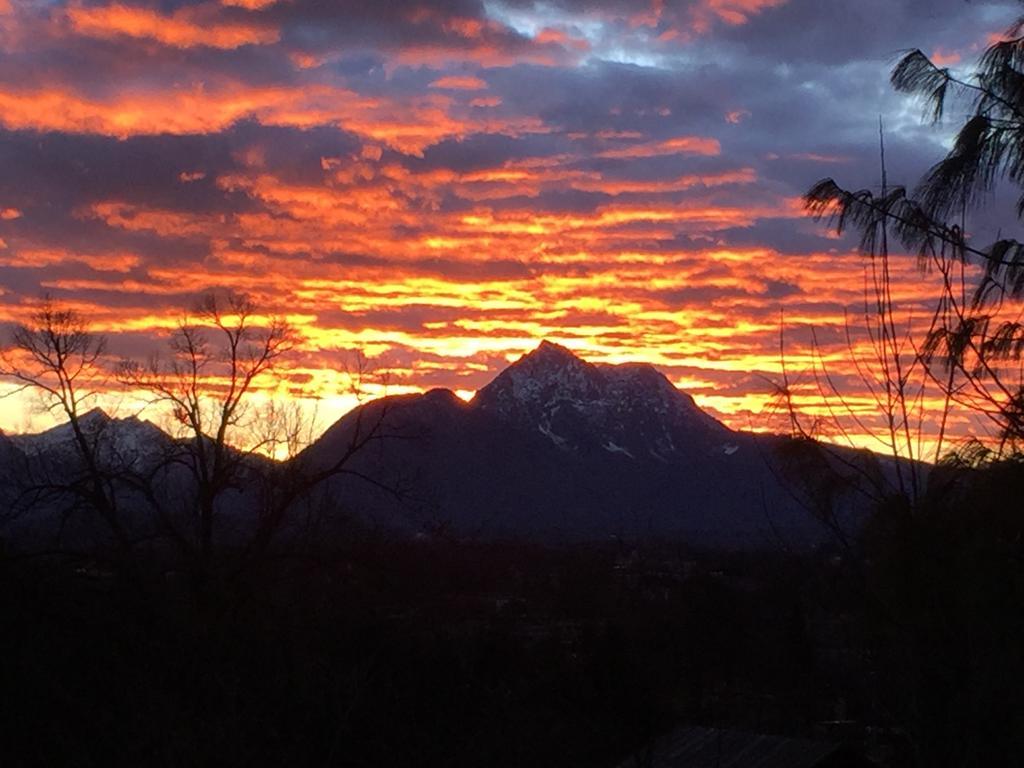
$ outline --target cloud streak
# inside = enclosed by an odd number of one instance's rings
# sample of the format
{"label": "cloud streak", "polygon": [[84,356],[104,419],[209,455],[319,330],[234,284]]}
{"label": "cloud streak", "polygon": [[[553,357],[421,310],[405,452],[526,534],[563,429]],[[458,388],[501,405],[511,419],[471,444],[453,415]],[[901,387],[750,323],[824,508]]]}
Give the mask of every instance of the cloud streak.
{"label": "cloud streak", "polygon": [[[288,314],[302,339],[286,373],[291,393],[326,398],[331,418],[352,402],[338,394],[344,357],[361,348],[400,392],[444,385],[468,393],[545,336],[598,361],[650,360],[732,426],[770,429],[771,380],[778,377],[780,318],[785,317],[789,364],[807,370],[824,360],[863,400],[843,331],[863,307],[865,265],[850,242],[835,240],[803,216],[798,196],[821,176],[836,175],[852,187],[876,184],[876,115],[889,113],[891,176],[910,182],[936,158],[944,134],[920,126],[885,83],[890,51],[912,45],[965,58],[1011,18],[1012,4],[942,2],[924,14],[919,0],[845,9],[803,0],[700,0],[693,2],[397,2],[387,3],[239,0],[7,3],[0,0],[0,295],[0,322],[17,322],[44,293],[83,311],[126,353],[159,348],[173,319],[207,287],[247,290],[267,312]],[[908,258],[897,277],[908,312],[923,312],[930,286]],[[807,379],[801,407],[813,417],[822,407]],[[0,426],[21,427],[20,414]]]}

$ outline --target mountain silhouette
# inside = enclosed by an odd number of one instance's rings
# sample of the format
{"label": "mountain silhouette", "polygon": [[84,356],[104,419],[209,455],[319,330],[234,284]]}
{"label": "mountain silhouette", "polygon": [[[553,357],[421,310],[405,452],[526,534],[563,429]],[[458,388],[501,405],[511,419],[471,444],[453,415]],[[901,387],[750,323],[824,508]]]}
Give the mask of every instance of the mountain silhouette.
{"label": "mountain silhouette", "polygon": [[[608,365],[587,362],[560,345],[546,341],[498,374],[467,403],[448,389],[377,399],[346,414],[294,460],[300,473],[314,477],[360,447],[337,474],[302,500],[335,516],[409,535],[441,535],[463,539],[525,539],[550,543],[667,537],[700,546],[748,548],[814,546],[835,533],[822,519],[851,528],[868,506],[864,478],[885,478],[885,460],[864,451],[820,447],[817,443],[732,430],[705,412],[655,368],[645,364]],[[44,537],[58,531],[84,540],[92,536],[88,515],[73,518],[81,527],[68,526],[66,484],[82,481],[72,429],[65,423],[37,435],[0,436],[0,505],[17,513],[0,517],[0,527]],[[183,445],[153,424],[135,417],[113,418],[97,408],[80,418],[81,431],[110,476],[160,483],[157,497],[171,503],[188,498],[192,487]],[[257,524],[257,504],[270,472],[289,469],[259,457],[247,457],[238,481],[221,498],[223,536],[244,539],[246,528]],[[160,530],[141,500],[139,482],[124,482],[124,505],[138,531]],[[47,494],[24,494],[32,485],[47,488]]]}
{"label": "mountain silhouette", "polygon": [[[445,389],[376,400],[343,417],[299,458],[313,466],[327,466],[373,424],[381,425],[384,436],[353,462],[359,474],[376,478],[382,486],[398,493],[376,491],[350,478],[336,481],[329,490],[335,499],[345,499],[378,524],[416,531],[440,530],[458,537],[521,537],[551,541],[601,540],[610,537],[673,537],[704,546],[809,546],[827,539],[829,533],[809,507],[804,489],[791,480],[792,440],[733,431],[703,411],[654,367],[644,364],[590,364],[562,346],[546,341],[501,372],[467,403]],[[855,516],[863,500],[852,489],[833,498],[843,521]],[[866,453],[844,452],[860,461],[873,461]]]}

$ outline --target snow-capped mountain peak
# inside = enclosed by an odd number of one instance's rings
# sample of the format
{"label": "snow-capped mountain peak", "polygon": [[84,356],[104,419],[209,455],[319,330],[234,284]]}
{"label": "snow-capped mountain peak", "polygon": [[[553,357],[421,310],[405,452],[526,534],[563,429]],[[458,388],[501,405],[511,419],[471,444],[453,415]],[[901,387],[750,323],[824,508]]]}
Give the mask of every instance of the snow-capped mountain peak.
{"label": "snow-capped mountain peak", "polygon": [[[171,438],[155,424],[134,416],[119,418],[109,416],[103,409],[96,407],[78,417],[78,422],[84,437],[101,458],[108,462],[116,460],[118,464],[132,465],[141,460],[148,460],[164,451]],[[69,421],[37,434],[11,435],[10,440],[27,455],[68,452],[77,452],[74,431]]]}
{"label": "snow-capped mountain peak", "polygon": [[511,365],[476,394],[472,406],[497,416],[519,428],[540,433],[562,450],[585,451],[596,447],[628,458],[643,455],[665,460],[711,440],[719,443],[730,431],[698,408],[691,397],[677,389],[664,375],[648,364],[634,363],[620,365],[594,364],[583,360],[561,345],[546,341]]}
{"label": "snow-capped mountain peak", "polygon": [[578,358],[567,348],[544,340],[538,348],[525,355],[506,369],[489,384],[476,393],[473,401],[478,407],[511,415],[515,412],[564,401],[585,401],[600,397],[601,385],[596,367]]}

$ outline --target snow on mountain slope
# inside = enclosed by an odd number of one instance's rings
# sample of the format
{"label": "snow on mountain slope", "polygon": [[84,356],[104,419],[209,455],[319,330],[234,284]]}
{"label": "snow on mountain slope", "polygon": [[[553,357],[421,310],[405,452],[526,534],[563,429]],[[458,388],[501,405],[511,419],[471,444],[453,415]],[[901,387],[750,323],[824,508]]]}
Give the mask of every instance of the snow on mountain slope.
{"label": "snow on mountain slope", "polygon": [[[115,463],[124,468],[138,468],[163,456],[173,439],[151,422],[133,416],[125,418],[112,418],[100,408],[94,408],[79,418],[79,424],[86,441],[96,449],[97,455],[107,463]],[[66,422],[41,433],[10,436],[11,442],[29,456],[58,456],[62,454],[77,455],[74,432],[70,423]]]}
{"label": "snow on mountain slope", "polygon": [[669,536],[705,546],[775,546],[781,535],[796,547],[818,541],[827,533],[796,497],[798,491],[780,477],[779,438],[733,431],[711,417],[653,367],[644,364],[606,365],[585,362],[560,345],[545,342],[501,372],[467,404],[447,390],[381,399],[343,417],[300,457],[312,467],[328,466],[351,445],[355,434],[378,418],[387,418],[386,438],[353,459],[352,469],[386,488],[401,488],[402,498],[344,477],[331,484],[329,498],[344,499],[376,524],[418,531],[446,530],[460,536],[535,537],[545,540],[601,540],[609,536]]}
{"label": "snow on mountain slope", "polygon": [[631,458],[642,456],[669,462],[676,455],[716,449],[721,453],[730,441],[731,431],[697,407],[692,398],[678,389],[662,374],[648,364],[607,365],[584,362],[565,347],[544,340],[537,349],[518,360],[477,393],[470,405],[482,411],[492,413],[521,429],[534,430],[548,437],[554,445],[566,450],[585,451],[599,445],[603,450]]}

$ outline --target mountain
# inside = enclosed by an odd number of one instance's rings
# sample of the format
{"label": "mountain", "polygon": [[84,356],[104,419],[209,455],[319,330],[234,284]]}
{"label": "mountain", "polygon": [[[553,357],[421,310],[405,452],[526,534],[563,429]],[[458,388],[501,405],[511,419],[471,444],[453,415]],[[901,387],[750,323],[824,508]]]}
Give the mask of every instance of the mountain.
{"label": "mountain", "polygon": [[[332,521],[355,519],[393,531],[488,539],[509,537],[554,542],[663,537],[714,547],[812,546],[829,536],[814,511],[839,511],[839,521],[852,525],[867,505],[857,486],[861,478],[886,473],[881,460],[865,452],[840,451],[838,460],[826,458],[819,444],[733,431],[709,415],[652,366],[591,364],[559,345],[545,342],[503,371],[467,403],[447,389],[375,400],[345,415],[298,457],[299,470],[316,472],[334,466],[368,436],[372,438],[345,463],[344,469],[293,510],[285,528],[326,511],[325,530],[333,530]],[[11,535],[91,541],[102,534],[74,491],[88,476],[78,457],[70,424],[35,435],[0,436],[0,525]],[[95,408],[79,420],[85,439],[94,445],[104,474],[116,480],[121,508],[137,532],[159,529],[152,501],[164,506],[163,515],[186,515],[193,488],[190,472],[179,460],[184,445],[149,422],[133,417],[116,419]],[[261,513],[261,502],[281,465],[247,456],[239,475],[219,500],[218,537],[242,541]],[[134,479],[147,478],[148,497]]]}
{"label": "mountain", "polygon": [[[151,422],[132,416],[121,418],[112,417],[97,406],[79,417],[79,424],[84,437],[107,467],[128,470],[140,470],[164,457],[174,442],[172,438]],[[56,461],[72,459],[77,460],[78,453],[75,443],[76,438],[70,423],[66,422],[41,433],[9,436],[10,443],[29,458],[46,458]]]}
{"label": "mountain", "polygon": [[[524,537],[555,541],[603,540],[610,536],[679,538],[698,545],[747,547],[814,544],[828,536],[824,527],[808,510],[804,490],[785,478],[793,476],[793,441],[734,431],[712,418],[650,364],[605,365],[586,362],[565,348],[546,341],[499,374],[468,403],[443,388],[420,395],[384,398],[345,416],[304,453],[301,460],[319,468],[335,462],[359,434],[378,424],[384,436],[354,458],[351,468],[399,494],[371,490],[351,478],[334,482],[330,492],[381,524],[412,530],[443,530],[460,537]],[[862,501],[853,489],[841,490],[833,498],[844,518],[856,515]]]}
{"label": "mountain", "polygon": [[[71,423],[63,423],[38,434],[0,435],[0,539],[7,535],[22,549],[68,547],[85,551],[109,541],[109,527],[83,499],[91,483],[91,474],[82,458]],[[108,487],[114,489],[121,523],[130,536],[156,538],[165,532],[168,519],[184,530],[192,523],[189,514],[196,485],[189,466],[188,440],[176,439],[151,422],[134,416],[112,417],[98,407],[79,416],[78,426]],[[261,457],[241,455],[241,465],[231,486],[223,490],[218,500],[217,534],[221,541],[244,539],[252,525],[258,496],[262,490],[261,472],[270,461]],[[160,513],[154,507],[154,501],[160,505]]]}
{"label": "mountain", "polygon": [[25,457],[12,438],[0,431],[0,522],[3,522],[3,512],[11,507],[16,495],[16,483],[19,476],[23,472]]}
{"label": "mountain", "polygon": [[664,462],[696,450],[729,451],[731,431],[698,408],[691,397],[677,389],[665,376],[647,364],[596,365],[581,360],[564,347],[545,341],[538,348],[501,373],[494,381],[479,391],[473,400],[474,407],[520,429],[535,428],[559,448],[580,453],[598,449],[642,460],[653,459]]}
{"label": "mountain", "polygon": [[[81,503],[82,489],[87,488],[89,475],[76,444],[77,438],[70,423],[63,423],[41,433],[3,436],[0,440],[0,539],[8,538],[15,548],[30,551],[69,548],[81,551],[99,549],[109,544],[109,529],[92,508]],[[113,418],[98,407],[80,415],[78,422],[83,438],[89,445],[102,473],[116,486],[122,523],[131,535],[145,536],[155,532],[155,521],[151,510],[144,505],[138,493],[125,483],[115,483],[114,477],[144,477],[174,452],[175,440],[152,423],[135,417]],[[159,496],[170,501],[187,480],[184,473],[177,471],[168,485],[176,488],[160,488]]]}

